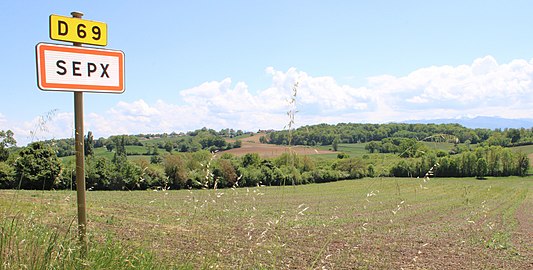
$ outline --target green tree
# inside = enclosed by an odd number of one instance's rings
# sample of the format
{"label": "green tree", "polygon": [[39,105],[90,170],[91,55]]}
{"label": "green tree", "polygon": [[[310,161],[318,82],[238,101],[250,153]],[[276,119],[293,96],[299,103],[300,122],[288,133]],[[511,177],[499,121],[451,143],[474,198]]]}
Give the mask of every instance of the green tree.
{"label": "green tree", "polygon": [[512,175],[513,169],[513,154],[510,149],[506,148],[505,148],[503,149],[502,150],[502,154],[501,158],[502,162],[502,172],[503,176],[508,176]]}
{"label": "green tree", "polygon": [[375,153],[374,152],[379,149],[379,143],[378,143],[374,141],[370,142],[365,146],[365,149],[371,153]]}
{"label": "green tree", "polygon": [[14,133],[10,130],[6,130],[8,131],[1,130],[0,133],[0,163],[1,161],[5,161],[9,158],[9,153],[8,148],[9,148],[16,145],[16,141],[13,136],[14,136]]}
{"label": "green tree", "polygon": [[230,187],[234,186],[237,180],[237,173],[234,166],[233,165],[230,160],[226,159],[219,159],[218,161],[217,168],[218,176],[221,178],[219,182],[220,182],[219,187]]}
{"label": "green tree", "polygon": [[350,155],[343,152],[341,152],[337,154],[337,159],[342,159],[349,158],[350,156]]}
{"label": "green tree", "polygon": [[[233,145],[233,148],[240,148],[242,145],[242,141],[240,140],[236,140]],[[260,137],[263,138],[265,137]]]}
{"label": "green tree", "polygon": [[171,153],[174,147],[173,143],[170,141],[166,141],[164,145],[164,149],[168,152]]}
{"label": "green tree", "polygon": [[85,149],[84,153],[86,157],[89,156],[93,156],[94,154],[94,140],[93,135],[91,131],[89,131],[85,140],[84,147]]}
{"label": "green tree", "polygon": [[26,147],[19,153],[19,157],[15,162],[15,168],[16,180],[20,179],[21,188],[26,189],[39,189],[50,190],[59,179],[61,172],[61,162],[56,155],[54,150],[48,145],[46,145],[42,142],[35,142]]}
{"label": "green tree", "polygon": [[488,166],[489,169],[488,174],[492,176],[500,176],[501,174],[501,157],[502,147],[498,146],[492,146],[488,148],[487,158]]}
{"label": "green tree", "polygon": [[113,177],[113,171],[115,170],[115,166],[107,158],[101,157],[88,156],[86,160],[86,186],[91,189],[98,190],[106,190],[111,188],[111,181]]}
{"label": "green tree", "polygon": [[521,152],[519,152],[515,155],[517,155],[517,174],[521,176],[523,176],[527,175],[527,172],[529,169],[530,164],[529,159],[527,155]]}
{"label": "green tree", "polygon": [[114,186],[114,189],[123,189],[132,190],[141,188],[141,181],[142,169],[136,164],[127,160],[125,157],[122,162],[116,164],[115,176],[113,179],[112,186]]}
{"label": "green tree", "polygon": [[521,136],[520,134],[520,130],[519,129],[515,129],[511,128],[512,129],[507,130],[506,137],[510,139],[511,141],[511,143],[515,143],[519,141]]}
{"label": "green tree", "polygon": [[344,159],[338,160],[336,167],[336,169],[346,173],[349,178],[353,179],[365,177],[367,173],[366,168],[367,170],[367,166],[365,163],[361,158],[355,157],[353,158]]}
{"label": "green tree", "polygon": [[[150,163],[153,164],[160,164],[163,160],[161,156],[157,153],[153,155],[150,158]],[[156,149],[158,148],[153,148]]]}
{"label": "green tree", "polygon": [[126,143],[126,136],[123,135],[118,138],[117,138],[115,143],[116,147],[116,154],[119,156],[127,156],[126,147],[125,149]]}
{"label": "green tree", "polygon": [[422,145],[422,143],[418,142],[414,139],[402,139],[399,145],[399,150],[401,158],[402,157],[413,157],[417,156],[419,149]]}
{"label": "green tree", "polygon": [[112,152],[115,147],[115,145],[111,142],[107,142],[105,145],[107,151]]}
{"label": "green tree", "polygon": [[512,139],[504,136],[502,133],[498,132],[494,132],[487,140],[488,145],[493,146],[503,146],[503,147],[507,146],[511,143]]}
{"label": "green tree", "polygon": [[125,136],[121,136],[119,137],[114,137],[113,139],[115,147],[115,153],[113,158],[113,162],[114,162],[116,166],[117,164],[122,162],[122,161],[127,159],[127,153],[125,147]]}
{"label": "green tree", "polygon": [[0,161],[0,189],[13,188],[14,186],[14,180],[15,172],[13,167],[6,162],[4,162]]}
{"label": "green tree", "polygon": [[139,181],[141,180],[141,176],[142,172],[140,167],[133,163],[128,160],[125,152],[119,151],[120,147],[117,147],[117,151],[114,156],[112,162],[113,168],[112,174],[109,185],[109,188],[113,190],[123,190],[125,189],[130,190],[135,189],[139,189]]}
{"label": "green tree", "polygon": [[[264,177],[264,176],[261,169],[257,166],[251,166],[247,167],[241,167],[238,169],[239,175],[243,176],[239,182],[240,183],[241,183],[245,186],[255,186],[259,184],[260,184]],[[280,179],[280,183],[286,183],[281,179]]]}
{"label": "green tree", "polygon": [[150,163],[144,159],[141,159],[134,161],[142,170],[141,179],[139,183],[139,189],[145,189],[149,188],[154,187],[164,188],[167,184],[167,178],[164,172],[164,168],[162,166],[156,165]]}
{"label": "green tree", "polygon": [[102,137],[98,138],[95,142],[94,147],[97,148],[104,147],[106,143],[106,139]]}
{"label": "green tree", "polygon": [[463,177],[470,177],[475,176],[476,173],[477,159],[474,153],[470,152],[467,152],[462,155],[461,166],[461,172]]}
{"label": "green tree", "polygon": [[483,158],[478,158],[476,164],[476,178],[480,179],[484,179],[488,172],[488,164],[485,158],[481,157]]}
{"label": "green tree", "polygon": [[259,165],[261,161],[261,159],[257,153],[246,153],[242,158],[242,165],[243,167],[247,167],[257,165]]}
{"label": "green tree", "polygon": [[336,136],[332,143],[332,147],[334,151],[337,151],[338,150],[339,138],[337,137]]}
{"label": "green tree", "polygon": [[368,176],[371,177],[375,177],[376,175],[375,168],[373,164],[369,164],[367,168]]}
{"label": "green tree", "polygon": [[400,150],[398,150],[398,146],[390,142],[384,142],[383,144],[382,142],[381,148],[378,148],[379,151],[383,153],[396,153]]}
{"label": "green tree", "polygon": [[186,187],[187,177],[187,172],[186,168],[185,163],[179,155],[171,155],[166,155],[163,163],[165,171],[165,173],[169,180],[169,186],[174,189],[178,189]]}
{"label": "green tree", "polygon": [[397,163],[397,164],[392,167],[390,172],[392,176],[399,177],[411,177],[414,175],[414,171],[413,167],[411,163],[403,159]]}

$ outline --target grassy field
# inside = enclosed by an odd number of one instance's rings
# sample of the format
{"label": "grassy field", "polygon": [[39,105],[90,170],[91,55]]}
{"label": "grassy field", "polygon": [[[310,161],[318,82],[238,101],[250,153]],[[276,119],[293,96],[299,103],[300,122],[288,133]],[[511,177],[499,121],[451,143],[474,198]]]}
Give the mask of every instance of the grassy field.
{"label": "grassy field", "polygon": [[[147,148],[144,146],[125,146],[126,151],[128,154],[129,159],[130,157],[141,156],[147,152]],[[104,147],[94,148],[95,154],[95,156],[108,158],[108,159],[112,160],[114,156],[115,151],[111,152],[109,151]],[[70,162],[75,162],[75,155],[71,155],[73,156],[69,156],[63,157],[61,158],[63,162],[67,163]],[[162,155],[165,151],[161,149],[160,148],[160,152]],[[149,160],[150,156],[145,156],[147,160],[148,158]]]}
{"label": "grassy field", "polygon": [[91,246],[87,256],[80,261],[75,241],[76,193],[69,191],[0,191],[1,234],[0,245],[0,269],[38,268],[30,265],[50,265],[56,268],[68,268],[82,264],[90,268],[127,269],[282,269],[531,269],[533,262],[533,178],[492,178],[483,181],[472,179],[412,179],[378,178],[299,186],[242,188],[219,190],[182,190],[123,192],[87,192],[87,203]]}
{"label": "grassy field", "polygon": [[[443,142],[423,142],[428,148],[436,150],[440,150],[449,151],[453,149],[454,148],[454,144],[453,143]],[[472,147],[474,147],[473,145]]]}
{"label": "grassy field", "polygon": [[[343,152],[353,157],[360,157],[369,153],[365,148],[368,143],[355,143],[353,144],[338,144],[338,152]],[[428,148],[438,150],[450,151],[455,146],[451,143],[435,142],[423,142]],[[319,146],[318,149],[327,150],[331,150],[333,146],[329,145]],[[533,147],[530,148],[530,153],[533,153]],[[336,154],[330,154],[331,157],[336,157]]]}

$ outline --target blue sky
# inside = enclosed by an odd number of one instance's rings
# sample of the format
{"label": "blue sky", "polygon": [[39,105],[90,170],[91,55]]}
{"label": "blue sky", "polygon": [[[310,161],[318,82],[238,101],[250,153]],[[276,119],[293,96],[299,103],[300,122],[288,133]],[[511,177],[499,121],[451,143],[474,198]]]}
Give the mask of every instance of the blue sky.
{"label": "blue sky", "polygon": [[347,122],[369,122],[378,123],[418,119],[469,117],[481,115],[511,118],[530,118],[533,114],[533,38],[531,34],[533,2],[529,1],[101,1],[1,1],[0,6],[0,32],[4,36],[0,45],[0,94],[0,130],[13,129],[20,146],[30,141],[30,131],[35,130],[39,117],[55,110],[44,130],[37,130],[38,139],[71,137],[73,133],[73,93],[45,92],[37,89],[35,70],[35,45],[40,42],[67,44],[49,39],[48,18],[51,14],[70,16],[70,11],[83,11],[85,19],[105,22],[108,26],[108,48],[122,50],[126,56],[126,91],[122,94],[85,94],[85,130],[92,130],[96,137],[127,133],[134,134],[193,130],[205,126],[219,130],[226,127],[253,131],[259,129],[282,129],[287,123],[288,98],[293,84],[299,81],[296,125]]}

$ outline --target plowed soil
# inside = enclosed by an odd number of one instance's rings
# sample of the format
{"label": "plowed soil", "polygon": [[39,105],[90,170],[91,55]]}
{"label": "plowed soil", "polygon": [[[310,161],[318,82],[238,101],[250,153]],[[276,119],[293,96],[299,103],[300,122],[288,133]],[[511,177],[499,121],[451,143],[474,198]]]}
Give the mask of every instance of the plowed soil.
{"label": "plowed soil", "polygon": [[[259,140],[260,137],[266,135],[263,133],[259,133],[241,140],[242,144],[240,148],[236,148],[229,150],[223,151],[220,153],[229,153],[233,154],[237,156],[241,156],[250,153],[256,153],[263,158],[267,158],[276,157],[288,152],[292,152],[296,153],[300,155],[309,155],[332,154],[336,152],[326,150],[322,150],[315,148],[307,146],[294,146],[290,147],[281,145],[267,144],[260,143]],[[232,142],[235,140],[228,140]]]}

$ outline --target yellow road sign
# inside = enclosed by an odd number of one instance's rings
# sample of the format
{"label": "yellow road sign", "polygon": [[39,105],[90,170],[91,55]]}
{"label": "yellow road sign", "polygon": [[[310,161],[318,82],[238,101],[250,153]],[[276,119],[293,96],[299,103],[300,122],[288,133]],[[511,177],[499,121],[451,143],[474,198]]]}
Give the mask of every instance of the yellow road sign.
{"label": "yellow road sign", "polygon": [[61,16],[57,15],[50,15],[50,38],[53,40],[72,42],[102,46],[107,46],[107,25],[106,23]]}

